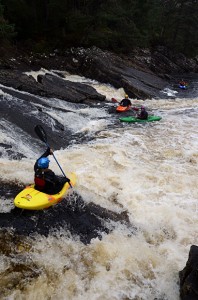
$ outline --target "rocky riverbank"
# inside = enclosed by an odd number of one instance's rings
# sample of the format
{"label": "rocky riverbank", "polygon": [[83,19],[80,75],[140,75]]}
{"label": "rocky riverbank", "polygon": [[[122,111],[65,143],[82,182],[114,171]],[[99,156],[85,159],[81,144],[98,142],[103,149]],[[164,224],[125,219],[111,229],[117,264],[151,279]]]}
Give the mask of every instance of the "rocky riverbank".
{"label": "rocky riverbank", "polygon": [[[83,76],[104,83],[110,84],[118,88],[124,88],[131,98],[144,99],[159,97],[159,92],[168,85],[174,74],[194,73],[198,72],[198,60],[194,59],[188,59],[181,54],[175,55],[162,46],[157,49],[152,51],[148,50],[136,50],[127,56],[119,56],[109,52],[94,47],[86,49],[80,48],[75,48],[60,52],[57,50],[50,54],[29,54],[22,52],[15,51],[4,54],[0,57],[0,84],[37,95],[48,97],[54,97],[76,103],[89,103],[95,101],[104,101],[105,97],[101,95],[93,88],[84,84],[71,82],[63,79],[61,74],[57,71],[67,71],[71,73]],[[56,76],[51,74],[39,75],[36,81],[32,76],[28,76],[25,72],[42,69],[41,68],[48,70],[56,70]]]}

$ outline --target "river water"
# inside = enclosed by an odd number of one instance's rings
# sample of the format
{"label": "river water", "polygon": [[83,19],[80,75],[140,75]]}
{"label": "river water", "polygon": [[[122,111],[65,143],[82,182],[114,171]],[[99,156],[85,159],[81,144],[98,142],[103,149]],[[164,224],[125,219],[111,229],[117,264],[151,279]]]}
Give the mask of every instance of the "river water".
{"label": "river water", "polygon": [[[93,81],[88,82],[108,98],[105,105],[98,104],[91,108],[83,105],[76,110],[76,105],[55,99],[43,99],[43,108],[45,101],[53,107],[67,109],[71,112],[55,111],[50,108],[46,109],[46,124],[52,116],[71,132],[71,144],[54,152],[64,170],[76,172],[78,180],[75,188],[86,203],[92,202],[117,213],[127,211],[130,221],[137,229],[133,235],[128,227],[116,221],[110,233],[102,233],[102,239],[96,238],[86,245],[77,236],[71,235],[69,231],[63,229],[47,236],[37,235],[13,239],[14,233],[11,233],[12,238],[5,233],[3,237],[6,246],[0,255],[0,272],[1,278],[0,299],[30,299],[113,300],[175,300],[179,299],[179,271],[183,269],[188,258],[189,249],[192,244],[198,244],[198,201],[198,183],[197,176],[198,152],[197,126],[198,112],[198,98],[177,97],[177,92],[170,87],[162,92],[162,98],[150,100],[131,100],[135,106],[145,105],[151,114],[162,116],[162,121],[144,124],[120,123],[118,114],[108,112],[113,110],[116,105],[110,101],[112,97],[119,99],[123,97],[125,91],[115,89],[109,85],[103,85]],[[0,160],[1,180],[12,183],[17,182],[28,184],[33,181],[33,165],[39,154],[41,149],[24,137],[21,131],[4,118],[0,124],[0,144],[13,145],[18,151],[22,149],[26,156],[15,160],[4,147]],[[9,212],[13,207],[13,198],[1,194],[0,203],[1,212]],[[13,102],[17,99],[1,90],[1,101]],[[67,79],[86,82],[86,79],[65,74]],[[51,167],[56,173],[60,172],[55,162],[51,158]],[[32,109],[31,114],[36,113]]]}

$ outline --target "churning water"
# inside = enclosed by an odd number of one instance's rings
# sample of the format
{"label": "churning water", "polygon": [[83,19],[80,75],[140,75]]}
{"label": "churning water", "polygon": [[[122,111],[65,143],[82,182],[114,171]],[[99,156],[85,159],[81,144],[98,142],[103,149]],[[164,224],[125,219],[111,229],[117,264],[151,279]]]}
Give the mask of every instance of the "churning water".
{"label": "churning water", "polygon": [[[179,300],[179,281],[178,272],[185,266],[190,246],[198,243],[198,201],[198,183],[197,179],[198,163],[198,141],[197,136],[198,103],[197,98],[169,98],[153,100],[133,100],[134,105],[144,104],[152,114],[162,116],[162,121],[144,124],[120,123],[117,114],[109,114],[108,109],[116,105],[109,101],[104,107],[98,106],[91,108],[84,106],[76,108],[74,104],[54,99],[45,99],[40,105],[45,106],[45,101],[53,107],[69,108],[70,112],[55,111],[49,107],[45,109],[46,122],[52,118],[57,120],[73,134],[83,134],[93,138],[80,143],[74,139],[70,145],[55,152],[59,162],[66,172],[75,171],[78,178],[76,189],[87,203],[92,202],[115,212],[127,211],[131,223],[138,229],[133,235],[127,226],[117,222],[110,233],[102,233],[102,239],[95,238],[88,244],[83,244],[77,236],[73,236],[67,231],[63,229],[46,237],[37,234],[33,237],[23,237],[13,241],[14,232],[12,238],[5,233],[1,234],[0,267],[1,282],[0,295],[1,299],[33,299],[110,300],[155,300]],[[33,181],[33,165],[39,154],[39,149],[29,141],[22,138],[23,132],[16,128],[5,117],[0,124],[0,145],[9,144],[21,150],[27,155],[19,160],[11,159],[3,149],[0,161],[1,181],[18,182],[27,184]],[[124,91],[115,89],[110,86],[91,82],[93,86],[109,100],[113,97],[120,99]],[[1,212],[7,212],[13,208],[13,199],[1,195]],[[13,104],[16,99],[1,91],[1,98]],[[59,169],[51,158],[51,168],[58,173]],[[34,108],[30,113],[35,114]]]}

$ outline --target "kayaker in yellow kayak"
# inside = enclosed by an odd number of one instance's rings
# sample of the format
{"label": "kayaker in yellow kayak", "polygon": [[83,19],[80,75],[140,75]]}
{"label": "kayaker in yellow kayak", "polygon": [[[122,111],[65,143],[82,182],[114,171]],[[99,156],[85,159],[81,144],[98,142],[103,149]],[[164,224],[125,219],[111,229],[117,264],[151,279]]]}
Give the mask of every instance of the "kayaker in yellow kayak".
{"label": "kayaker in yellow kayak", "polygon": [[62,188],[65,183],[68,182],[70,183],[70,179],[66,177],[60,176],[55,175],[55,174],[52,170],[48,168],[50,160],[49,160],[48,156],[53,154],[53,153],[52,149],[48,147],[46,151],[43,154],[36,162],[34,166],[35,176],[34,180],[35,184],[35,189],[44,193],[49,194],[55,194],[59,192]]}

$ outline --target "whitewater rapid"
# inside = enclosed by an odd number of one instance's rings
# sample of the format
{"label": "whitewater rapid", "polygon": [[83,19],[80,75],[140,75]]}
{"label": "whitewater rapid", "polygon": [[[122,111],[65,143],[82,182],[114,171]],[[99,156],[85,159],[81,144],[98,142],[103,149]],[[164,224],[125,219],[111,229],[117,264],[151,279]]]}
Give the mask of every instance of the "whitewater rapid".
{"label": "whitewater rapid", "polygon": [[[74,110],[65,117],[63,112],[54,115],[53,110],[48,110],[48,115],[56,119],[73,132],[84,132],[88,135],[94,135],[94,140],[81,144],[72,143],[68,148],[54,151],[65,172],[75,171],[78,178],[76,189],[87,203],[92,202],[116,212],[127,211],[130,220],[138,229],[133,235],[127,226],[119,223],[114,223],[114,229],[110,234],[103,233],[103,240],[93,239],[89,245],[84,245],[77,236],[71,236],[69,232],[63,230],[47,237],[36,235],[34,239],[28,238],[18,243],[12,256],[0,255],[0,270],[5,299],[36,299],[107,300],[136,299],[147,300],[160,299],[179,300],[179,281],[178,272],[185,267],[190,246],[198,243],[197,227],[198,223],[198,186],[197,173],[198,155],[197,151],[198,145],[197,133],[198,103],[197,98],[189,99],[175,99],[132,100],[134,105],[144,104],[151,113],[162,117],[162,121],[143,124],[120,123],[116,114],[112,116],[105,107],[92,108],[84,107],[78,112],[79,119],[75,117],[75,110],[72,104],[50,99],[55,105],[73,108]],[[18,181],[27,184],[33,180],[33,164],[39,153],[20,140],[20,147],[23,147],[28,157],[17,160],[11,160],[3,155],[0,159],[1,180]],[[119,99],[124,95],[123,89],[117,90],[110,86],[93,82],[94,87],[108,98],[110,107],[115,106],[110,100],[112,96]],[[11,284],[10,291],[6,290],[5,286],[14,280],[8,271],[13,269],[13,264],[20,261],[21,267],[15,275],[21,279],[17,285]],[[13,205],[11,199],[1,198],[1,211],[8,211]],[[27,280],[23,275],[23,270],[26,266],[34,274],[33,278]],[[0,142],[5,143],[10,137],[1,129]],[[60,169],[51,158],[51,168],[58,173]],[[111,125],[113,119],[115,127]]]}

